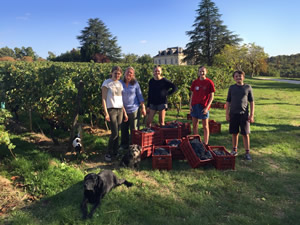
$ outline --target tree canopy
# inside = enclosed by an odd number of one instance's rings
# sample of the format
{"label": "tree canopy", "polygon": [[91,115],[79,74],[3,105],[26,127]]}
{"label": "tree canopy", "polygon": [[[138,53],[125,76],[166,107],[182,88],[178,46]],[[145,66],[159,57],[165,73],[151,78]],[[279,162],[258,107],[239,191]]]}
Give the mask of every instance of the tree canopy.
{"label": "tree canopy", "polygon": [[213,64],[213,57],[217,54],[223,49],[226,44],[235,45],[239,43],[242,39],[235,35],[230,32],[224,24],[223,26],[223,21],[220,19],[221,15],[219,11],[214,2],[210,0],[202,0],[199,5],[199,8],[195,11],[198,13],[193,25],[194,29],[185,33],[190,37],[190,42],[186,46],[184,52],[186,56],[184,61],[189,61],[193,64],[206,64],[210,66]]}
{"label": "tree canopy", "polygon": [[107,57],[112,61],[118,61],[121,55],[121,48],[117,44],[117,38],[112,36],[108,29],[105,25],[98,17],[94,19],[89,19],[88,26],[81,31],[81,35],[77,36],[77,38],[80,42],[81,46],[81,53],[82,61],[88,61],[92,60],[94,55],[98,53]]}

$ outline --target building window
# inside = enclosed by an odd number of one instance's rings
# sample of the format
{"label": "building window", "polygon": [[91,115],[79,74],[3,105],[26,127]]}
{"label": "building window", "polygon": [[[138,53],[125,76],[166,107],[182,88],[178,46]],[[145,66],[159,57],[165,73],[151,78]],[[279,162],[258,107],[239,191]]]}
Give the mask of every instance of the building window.
{"label": "building window", "polygon": [[175,59],[175,63],[178,64],[178,59]]}
{"label": "building window", "polygon": [[167,59],[165,59],[165,64],[167,64]]}
{"label": "building window", "polygon": [[161,60],[159,59],[158,61],[160,62],[157,64],[161,64]]}
{"label": "building window", "polygon": [[173,58],[171,58],[171,64],[173,64]]}

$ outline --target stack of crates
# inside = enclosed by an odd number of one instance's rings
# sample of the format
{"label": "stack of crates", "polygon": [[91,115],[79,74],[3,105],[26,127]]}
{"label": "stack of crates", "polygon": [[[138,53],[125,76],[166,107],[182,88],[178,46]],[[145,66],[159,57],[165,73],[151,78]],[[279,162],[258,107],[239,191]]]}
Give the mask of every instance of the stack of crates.
{"label": "stack of crates", "polygon": [[132,144],[136,144],[142,147],[141,156],[142,160],[143,159],[152,155],[152,151],[153,145],[162,145],[161,132],[160,130],[153,130],[153,132],[148,132],[150,133],[145,132],[142,130],[133,130],[132,133]]}

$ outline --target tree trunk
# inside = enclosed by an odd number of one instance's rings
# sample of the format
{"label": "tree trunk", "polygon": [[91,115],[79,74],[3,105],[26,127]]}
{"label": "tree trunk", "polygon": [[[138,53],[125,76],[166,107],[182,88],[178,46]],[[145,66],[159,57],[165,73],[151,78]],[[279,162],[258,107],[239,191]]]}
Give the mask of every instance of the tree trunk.
{"label": "tree trunk", "polygon": [[[75,131],[78,126],[77,125],[79,114],[81,107],[81,101],[83,93],[84,88],[84,84],[82,80],[81,82],[80,80],[78,88],[78,93],[76,98],[74,114],[73,115],[73,120],[70,133],[68,148],[68,151],[71,151],[72,149],[72,143],[75,136]],[[82,136],[80,136],[80,137],[82,141]]]}

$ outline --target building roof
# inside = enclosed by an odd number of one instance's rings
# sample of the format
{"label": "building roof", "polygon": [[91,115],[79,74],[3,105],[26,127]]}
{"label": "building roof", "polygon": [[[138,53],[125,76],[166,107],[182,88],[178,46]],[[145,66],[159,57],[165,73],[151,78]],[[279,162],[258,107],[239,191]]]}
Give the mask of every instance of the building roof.
{"label": "building roof", "polygon": [[165,50],[160,51],[159,50],[158,55],[154,56],[155,57],[163,56],[172,55],[177,55],[181,53],[183,53],[183,48],[179,47],[170,47],[172,48],[168,48]]}

